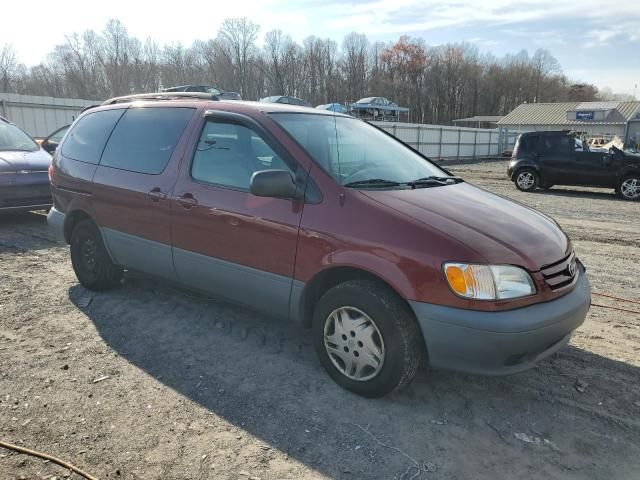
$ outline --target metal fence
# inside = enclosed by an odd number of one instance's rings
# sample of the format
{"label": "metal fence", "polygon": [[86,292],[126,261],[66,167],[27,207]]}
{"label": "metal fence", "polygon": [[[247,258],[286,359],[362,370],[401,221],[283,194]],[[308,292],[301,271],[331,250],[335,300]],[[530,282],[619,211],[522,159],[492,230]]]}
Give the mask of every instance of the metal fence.
{"label": "metal fence", "polygon": [[44,137],[59,128],[72,122],[84,107],[98,103],[94,101],[14,94],[10,93],[0,93],[0,115],[14,123],[34,137]]}
{"label": "metal fence", "polygon": [[456,159],[483,158],[500,156],[504,150],[513,146],[517,133],[505,130],[468,128],[463,127],[383,122],[371,122],[375,125],[385,130],[431,159]]}

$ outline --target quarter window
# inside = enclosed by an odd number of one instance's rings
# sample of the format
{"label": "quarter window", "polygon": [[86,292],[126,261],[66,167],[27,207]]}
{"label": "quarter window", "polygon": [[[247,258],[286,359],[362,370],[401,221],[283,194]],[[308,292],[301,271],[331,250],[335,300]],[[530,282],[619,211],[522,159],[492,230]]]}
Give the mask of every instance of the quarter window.
{"label": "quarter window", "polygon": [[62,155],[68,158],[84,162],[95,164],[99,163],[100,157],[106,142],[114,127],[124,112],[124,109],[111,109],[96,112],[85,115],[74,125],[63,143],[62,150]]}
{"label": "quarter window", "polygon": [[248,190],[252,175],[257,171],[272,169],[283,169],[290,170],[288,166],[256,132],[245,126],[239,124],[212,120],[208,120],[201,134],[194,156],[191,168],[192,179],[202,182],[234,188]]}
{"label": "quarter window", "polygon": [[195,112],[193,108],[134,108],[127,110],[113,132],[102,156],[101,165],[145,174],[159,174],[164,170],[185,128]]}

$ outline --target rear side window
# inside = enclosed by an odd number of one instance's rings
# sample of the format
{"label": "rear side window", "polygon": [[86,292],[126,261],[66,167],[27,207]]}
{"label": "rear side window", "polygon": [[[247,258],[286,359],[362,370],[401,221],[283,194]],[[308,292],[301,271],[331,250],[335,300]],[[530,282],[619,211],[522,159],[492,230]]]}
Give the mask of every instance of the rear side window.
{"label": "rear side window", "polygon": [[159,174],[164,170],[182,134],[196,110],[192,108],[132,108],[128,109],[116,126],[103,153],[100,165],[145,174]]}
{"label": "rear side window", "polygon": [[574,141],[572,137],[561,135],[548,135],[540,138],[538,151],[542,154],[567,154],[574,150]]}
{"label": "rear side window", "polygon": [[537,151],[538,143],[538,136],[528,135],[530,136],[525,136],[521,138],[521,145],[522,149],[526,152],[533,152]]}
{"label": "rear side window", "polygon": [[124,112],[124,109],[111,109],[88,114],[84,116],[74,125],[63,143],[62,150],[62,155],[68,158],[84,162],[95,164],[99,163],[100,157],[106,142],[114,127]]}

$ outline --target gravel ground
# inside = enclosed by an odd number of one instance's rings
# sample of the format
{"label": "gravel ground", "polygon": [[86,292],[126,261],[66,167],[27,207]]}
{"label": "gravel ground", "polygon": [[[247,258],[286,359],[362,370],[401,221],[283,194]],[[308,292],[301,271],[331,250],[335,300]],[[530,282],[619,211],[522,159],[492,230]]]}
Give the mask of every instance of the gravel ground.
{"label": "gravel ground", "polygon": [[[501,479],[524,478],[567,479],[640,479],[640,315],[595,307],[567,347],[531,371],[511,377],[485,377],[422,369],[412,384],[397,394],[375,401],[354,396],[335,385],[320,367],[307,332],[222,302],[202,298],[141,277],[128,276],[119,290],[96,294],[79,287],[71,268],[67,247],[51,239],[42,212],[0,218],[0,439],[60,456],[100,478],[145,479]],[[522,194],[505,178],[505,161],[450,167],[471,182],[534,207],[556,218],[573,239],[578,255],[586,265],[594,290],[639,300],[638,266],[640,262],[640,204],[620,201],[609,191],[558,187],[544,193]],[[52,463],[0,449],[0,479],[65,478],[70,474]],[[614,305],[603,297],[594,297],[594,303]],[[615,304],[638,310],[638,305]]]}

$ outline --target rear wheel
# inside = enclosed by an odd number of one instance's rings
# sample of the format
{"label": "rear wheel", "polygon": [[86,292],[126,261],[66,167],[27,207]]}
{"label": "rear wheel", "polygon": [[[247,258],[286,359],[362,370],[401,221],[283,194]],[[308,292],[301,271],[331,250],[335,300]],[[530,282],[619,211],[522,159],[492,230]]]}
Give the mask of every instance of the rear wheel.
{"label": "rear wheel", "polygon": [[640,200],[640,174],[632,174],[624,177],[620,182],[618,186],[617,191],[620,197],[626,200]]}
{"label": "rear wheel", "polygon": [[312,331],[315,349],[323,366],[336,383],[357,394],[370,398],[381,397],[400,388],[411,380],[417,371],[422,355],[424,342],[420,328],[409,306],[389,288],[376,282],[367,280],[346,281],[330,289],[319,301],[314,312]]}
{"label": "rear wheel", "polygon": [[80,283],[85,287],[92,290],[105,290],[113,288],[119,285],[123,275],[123,268],[113,264],[104,246],[100,232],[92,220],[87,219],[79,222],[73,229],[70,241],[70,251],[73,268]]}
{"label": "rear wheel", "polygon": [[519,190],[528,192],[533,191],[537,188],[539,183],[539,179],[538,175],[534,170],[530,169],[522,169],[517,172],[515,179],[515,185]]}

